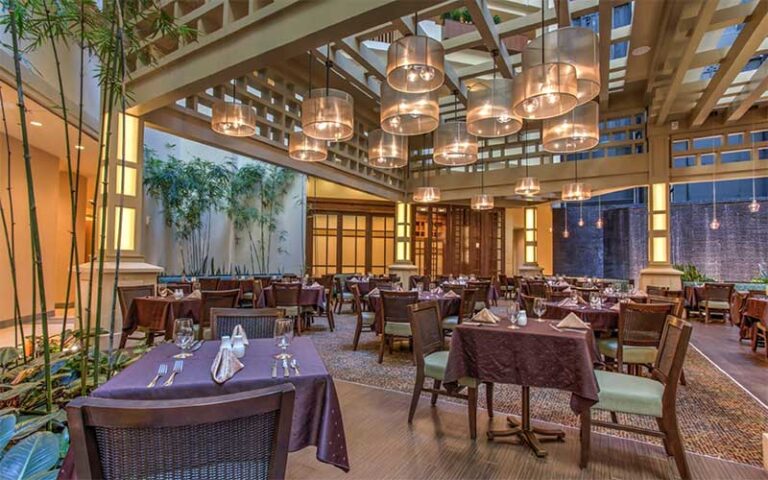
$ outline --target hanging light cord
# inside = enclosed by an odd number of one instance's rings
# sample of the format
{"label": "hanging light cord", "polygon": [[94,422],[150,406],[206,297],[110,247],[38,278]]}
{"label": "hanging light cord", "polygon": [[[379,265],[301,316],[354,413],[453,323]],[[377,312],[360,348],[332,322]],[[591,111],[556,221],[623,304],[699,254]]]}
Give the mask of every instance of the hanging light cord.
{"label": "hanging light cord", "polygon": [[[527,131],[523,136],[523,142],[525,169],[526,173],[526,177],[529,177],[529,164],[528,160],[527,143]],[[518,135],[523,132],[524,128],[520,128],[522,129]]]}
{"label": "hanging light cord", "polygon": [[717,219],[716,218],[717,214],[716,213],[716,184],[717,162],[717,157],[715,153],[715,148],[714,141],[712,141],[713,171],[712,185],[713,199],[713,218]]}
{"label": "hanging light cord", "polygon": [[[754,143],[750,137],[750,142],[752,145],[751,153],[752,165],[752,201],[755,202],[756,200],[756,183],[755,172],[757,156],[754,146]],[[751,134],[752,130],[754,130],[754,124],[752,126],[749,133]]]}
{"label": "hanging light cord", "polygon": [[312,98],[312,62],[313,64],[312,54],[311,50],[308,50],[308,80],[309,78],[308,98]]}
{"label": "hanging light cord", "polygon": [[329,94],[329,84],[330,72],[333,66],[333,63],[331,59],[330,52],[330,43],[327,44],[326,63],[326,96],[330,95]]}
{"label": "hanging light cord", "polygon": [[545,7],[544,2],[542,2],[541,9],[541,18],[542,40],[542,49],[541,53],[542,63],[542,69],[545,62],[545,38],[546,32],[545,27]]}
{"label": "hanging light cord", "polygon": [[[481,194],[484,194],[484,176],[486,168],[486,164],[485,159],[481,161],[483,167],[481,171]],[[485,147],[487,144],[487,140],[486,139],[483,143]]]}
{"label": "hanging light cord", "polygon": [[235,77],[232,82],[232,88],[233,104],[236,104],[237,99],[236,98],[236,86],[237,80]]}

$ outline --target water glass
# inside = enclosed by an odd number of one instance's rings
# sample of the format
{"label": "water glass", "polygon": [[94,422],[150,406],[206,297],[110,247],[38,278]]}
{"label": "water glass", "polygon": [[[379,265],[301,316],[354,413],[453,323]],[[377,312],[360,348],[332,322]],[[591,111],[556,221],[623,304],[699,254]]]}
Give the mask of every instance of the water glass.
{"label": "water glass", "polygon": [[187,351],[192,347],[194,341],[194,330],[193,323],[191,318],[179,318],[174,321],[174,344],[181,349],[181,353],[174,355],[174,358],[181,359],[193,356],[193,354]]}
{"label": "water glass", "polygon": [[597,292],[591,292],[589,296],[589,300],[590,306],[591,308],[595,309],[599,308],[600,300],[600,298]]}
{"label": "water glass", "polygon": [[275,358],[283,360],[291,358],[293,356],[287,352],[287,350],[291,343],[294,333],[294,329],[293,320],[289,318],[279,318],[275,321],[274,330],[275,345],[281,349],[281,352],[275,355]]}
{"label": "water glass", "polygon": [[509,320],[511,324],[511,329],[515,329],[520,328],[517,326],[519,311],[519,306],[517,302],[513,302],[508,305],[507,310]]}
{"label": "water glass", "polygon": [[534,312],[537,316],[536,322],[543,322],[542,316],[546,311],[546,306],[543,298],[536,297],[534,300],[533,308]]}

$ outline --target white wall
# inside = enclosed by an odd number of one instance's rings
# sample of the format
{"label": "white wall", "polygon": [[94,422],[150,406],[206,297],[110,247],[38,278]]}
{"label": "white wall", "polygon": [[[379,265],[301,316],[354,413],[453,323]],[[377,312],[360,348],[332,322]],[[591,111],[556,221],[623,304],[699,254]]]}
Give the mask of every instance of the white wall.
{"label": "white wall", "polygon": [[[271,272],[303,273],[305,228],[305,195],[306,177],[297,173],[293,182],[284,198],[284,212],[277,217],[277,232],[284,230],[288,232],[286,242],[278,245],[276,233],[273,238],[272,247],[269,255]],[[174,239],[172,231],[165,225],[161,206],[153,199],[145,195],[144,212],[144,232],[143,241],[144,255],[147,262],[164,267],[167,274],[181,274],[182,268],[178,244]],[[152,129],[146,128],[144,134],[145,146],[154,149],[160,158],[165,158],[169,153],[181,159],[190,159],[195,156],[214,162],[231,162],[239,166],[258,160],[242,156]],[[245,266],[251,271],[247,232],[235,232],[225,212],[214,212],[211,221],[211,233],[210,254],[214,259],[215,265],[227,270],[235,265]],[[258,236],[259,232],[258,227],[254,227],[253,236]],[[279,254],[278,247],[286,251]]]}

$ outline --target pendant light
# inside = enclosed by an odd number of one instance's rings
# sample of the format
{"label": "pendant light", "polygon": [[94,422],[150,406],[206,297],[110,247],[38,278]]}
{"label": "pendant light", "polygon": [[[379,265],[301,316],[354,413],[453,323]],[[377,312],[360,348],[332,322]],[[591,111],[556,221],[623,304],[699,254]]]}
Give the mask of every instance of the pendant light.
{"label": "pendant light", "polygon": [[598,229],[602,229],[604,226],[604,221],[602,216],[601,201],[601,196],[598,196],[598,217],[595,226]]}
{"label": "pendant light", "polygon": [[[502,78],[496,79],[497,68],[494,68],[492,81],[478,81],[478,88],[473,88],[468,91],[467,112],[467,129],[470,134],[480,137],[494,138],[514,134],[522,128],[522,119],[513,113],[511,104],[514,86],[513,80]],[[498,55],[498,50],[493,50],[492,55],[495,60]]]}
{"label": "pendant light", "polygon": [[[527,132],[522,132],[523,136],[523,150],[526,176],[517,180],[514,190],[516,194],[529,197],[538,194],[541,189],[540,183],[537,178],[529,176],[529,172],[527,144]],[[518,133],[518,138],[519,140],[520,133]]]}
{"label": "pendant light", "polygon": [[591,197],[591,187],[583,182],[579,182],[578,175],[578,166],[579,160],[575,159],[573,161],[575,169],[575,177],[573,182],[567,184],[562,188],[561,195],[562,200],[567,201],[580,201],[589,200]]}
{"label": "pendant light", "polygon": [[571,64],[562,62],[557,58],[547,58],[545,54],[547,41],[547,35],[544,17],[544,8],[541,8],[541,42],[529,42],[523,52],[523,70],[515,84],[515,93],[513,97],[513,110],[519,116],[526,119],[544,119],[562,115],[573,109],[577,104],[578,85],[575,67]]}
{"label": "pendant light", "polygon": [[418,11],[414,16],[414,35],[407,35],[391,43],[387,53],[386,81],[395,90],[408,93],[424,93],[438,90],[443,85],[445,76],[444,59],[445,53],[442,43],[425,35],[418,35]]}
{"label": "pendant light", "polygon": [[717,156],[714,151],[714,141],[712,145],[713,165],[712,190],[713,199],[712,208],[712,219],[708,227],[712,230],[718,230],[720,227],[720,222],[717,217],[717,197],[716,184],[717,162]]}
{"label": "pendant light", "polygon": [[482,162],[481,179],[481,190],[480,194],[476,194],[472,196],[471,201],[471,209],[478,211],[489,210],[494,208],[494,197],[485,193],[484,188],[484,176],[487,165],[487,162]]}
{"label": "pendant light", "polygon": [[432,187],[427,185],[427,177],[426,168],[422,172],[422,186],[416,188],[412,197],[414,202],[419,203],[436,203],[440,201],[441,195],[440,189],[437,187]]}
{"label": "pendant light", "polygon": [[592,149],[599,144],[599,107],[597,102],[589,102],[574,108],[570,113],[543,121],[542,136],[542,145],[544,150],[553,153],[578,152]]}
{"label": "pendant light", "polygon": [[386,83],[381,83],[381,112],[380,117],[381,127],[385,132],[397,135],[422,135],[433,131],[438,127],[440,111],[438,91],[434,91],[422,93],[408,93],[395,90]]}
{"label": "pendant light", "polygon": [[761,204],[757,201],[756,194],[756,183],[755,166],[757,157],[757,153],[753,147],[751,151],[752,167],[752,199],[748,207],[749,213],[758,213],[760,209]]}
{"label": "pendant light", "polygon": [[[288,149],[290,158],[304,162],[319,162],[327,159],[328,154],[326,141],[312,138],[308,136],[303,132],[294,132],[289,135],[289,147]],[[308,70],[309,86],[308,90],[311,98],[312,86],[312,65],[313,61],[311,52],[308,52]]]}
{"label": "pendant light", "polygon": [[478,145],[477,138],[469,133],[467,129],[467,123],[458,121],[458,92],[454,92],[454,117],[453,121],[444,123],[438,127],[435,135],[433,157],[433,161],[439,165],[452,166],[462,166],[472,164],[477,161],[478,153]]}
{"label": "pendant light", "polygon": [[583,227],[585,226],[585,222],[583,216],[583,202],[579,201],[579,219],[577,223],[579,227]]}
{"label": "pendant light", "polygon": [[353,97],[346,92],[329,87],[330,74],[333,64],[331,57],[330,45],[328,43],[326,57],[326,87],[309,91],[311,96],[302,103],[302,127],[305,134],[315,139],[338,142],[346,141],[352,138],[354,134],[354,104]]}
{"label": "pendant light", "polygon": [[238,137],[248,137],[256,134],[256,113],[252,106],[242,103],[237,103],[236,94],[236,89],[237,79],[232,79],[232,102],[225,101],[214,103],[211,120],[211,127],[213,131],[224,135]]}
{"label": "pendant light", "polygon": [[568,207],[567,203],[568,202],[564,203],[564,229],[562,233],[562,235],[564,239],[568,239],[570,235],[570,233],[568,229]]}
{"label": "pendant light", "polygon": [[405,166],[408,161],[408,154],[407,150],[408,138],[404,136],[390,134],[380,129],[377,129],[369,133],[368,140],[368,164],[374,167],[381,168],[397,168]]}

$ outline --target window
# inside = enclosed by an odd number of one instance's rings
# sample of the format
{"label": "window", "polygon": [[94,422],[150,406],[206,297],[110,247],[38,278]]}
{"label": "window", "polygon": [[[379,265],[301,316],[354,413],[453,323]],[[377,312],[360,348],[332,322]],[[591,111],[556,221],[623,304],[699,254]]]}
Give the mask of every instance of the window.
{"label": "window", "polygon": [[[620,118],[610,119],[605,122],[604,126],[609,129],[630,126],[632,123],[632,117],[622,117]],[[603,128],[603,125],[600,126]]]}
{"label": "window", "polygon": [[700,76],[700,80],[704,80],[703,81],[712,79],[719,69],[720,64],[713,64],[705,67],[702,71]]}
{"label": "window", "polygon": [[765,130],[761,131],[751,132],[751,139],[753,143],[764,142],[768,141],[768,130]]}
{"label": "window", "polygon": [[701,137],[693,139],[693,149],[706,149],[719,148],[722,144],[722,140],[721,136],[711,136],[707,137]]}
{"label": "window", "polygon": [[688,156],[683,156],[673,157],[673,168],[682,168],[686,167],[695,166],[695,156],[690,155]]}
{"label": "window", "polygon": [[760,148],[762,149],[758,149],[758,159],[760,160],[764,160],[768,159],[768,148]]}
{"label": "window", "polygon": [[632,148],[629,144],[625,146],[621,146],[617,147],[607,148],[607,156],[611,157],[615,156],[630,155],[632,154]]}
{"label": "window", "polygon": [[716,154],[712,153],[708,153],[706,154],[702,154],[701,157],[701,165],[710,165],[714,164],[716,156]]}
{"label": "window", "polygon": [[679,140],[677,141],[673,141],[672,144],[672,152],[683,152],[688,150],[689,148],[689,141],[687,140]]}
{"label": "window", "polygon": [[721,155],[721,163],[733,163],[737,162],[750,161],[751,159],[750,150],[742,150],[740,151],[735,151],[723,152]]}
{"label": "window", "polygon": [[573,21],[574,26],[577,26],[592,29],[595,33],[599,32],[599,13],[589,13],[591,14],[584,15],[580,17],[575,18]]}
{"label": "window", "polygon": [[630,25],[632,21],[632,3],[630,2],[613,8],[613,24],[612,26],[614,29]]}
{"label": "window", "polygon": [[624,41],[622,42],[612,43],[610,46],[610,60],[616,59],[623,58],[627,56],[629,41]]}
{"label": "window", "polygon": [[743,142],[744,133],[736,133],[734,134],[728,134],[727,139],[728,146],[729,145],[741,145]]}

